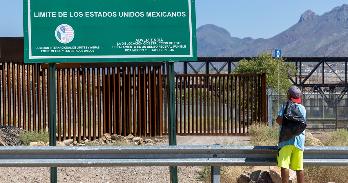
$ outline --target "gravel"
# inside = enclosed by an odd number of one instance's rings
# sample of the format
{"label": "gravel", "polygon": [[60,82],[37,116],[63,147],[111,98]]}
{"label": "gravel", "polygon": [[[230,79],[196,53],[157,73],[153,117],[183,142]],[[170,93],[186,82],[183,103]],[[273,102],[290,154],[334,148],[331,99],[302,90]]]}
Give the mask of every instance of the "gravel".
{"label": "gravel", "polygon": [[1,145],[12,146],[21,145],[21,142],[19,138],[18,138],[21,131],[23,131],[22,129],[14,127],[8,126],[0,126],[0,143]]}
{"label": "gravel", "polygon": [[[169,173],[169,167],[96,167],[89,167],[79,168],[75,167],[73,168],[58,168],[58,182],[71,183],[118,183],[122,182],[133,183],[163,183],[170,182]],[[50,179],[49,178],[49,168],[10,168],[4,167],[0,169],[0,182],[5,183],[24,183],[28,182],[35,183],[49,183]],[[200,170],[200,167],[179,167],[178,172],[179,182],[187,183],[200,182],[196,179],[197,175],[196,172]]]}

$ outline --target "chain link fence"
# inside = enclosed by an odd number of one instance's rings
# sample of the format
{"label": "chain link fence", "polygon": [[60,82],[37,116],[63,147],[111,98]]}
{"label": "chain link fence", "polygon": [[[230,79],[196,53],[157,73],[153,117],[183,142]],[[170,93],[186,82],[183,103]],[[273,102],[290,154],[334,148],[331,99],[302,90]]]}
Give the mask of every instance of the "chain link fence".
{"label": "chain link fence", "polygon": [[[305,93],[303,97],[303,104],[306,108],[307,116],[308,129],[348,129],[348,95],[342,95],[339,93]],[[287,99],[287,95],[268,95],[268,120],[270,125],[275,124],[275,120],[278,112],[281,107]]]}

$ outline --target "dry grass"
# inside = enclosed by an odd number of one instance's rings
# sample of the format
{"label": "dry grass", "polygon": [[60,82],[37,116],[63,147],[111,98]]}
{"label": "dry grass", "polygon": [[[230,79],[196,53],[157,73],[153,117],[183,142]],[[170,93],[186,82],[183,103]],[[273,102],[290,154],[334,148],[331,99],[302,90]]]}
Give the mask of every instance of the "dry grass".
{"label": "dry grass", "polygon": [[[311,183],[325,183],[329,182],[342,183],[348,182],[348,167],[305,167],[305,176],[306,182]],[[263,125],[255,125],[250,128],[250,132],[251,140],[252,145],[258,145],[262,146],[275,145],[278,143],[278,137],[279,129],[276,127],[271,128],[267,126]],[[337,131],[326,133],[326,140],[323,142],[316,138],[310,133],[306,131],[306,146],[348,146],[348,130],[337,130]],[[239,176],[244,172],[253,169],[250,167],[223,167],[222,169],[221,182],[226,183],[236,183]],[[199,180],[205,182],[210,182],[210,167],[206,167],[201,171],[199,173]]]}
{"label": "dry grass", "polygon": [[271,128],[265,125],[261,125],[257,124],[251,126],[250,129],[249,133],[251,137],[251,144],[257,146],[273,146],[277,145],[279,137],[279,128],[276,126]]}
{"label": "dry grass", "polygon": [[[257,146],[275,146],[278,144],[279,136],[279,126],[271,127],[266,126],[268,125],[254,125],[250,127],[251,144]],[[306,132],[306,139],[305,146],[323,146],[323,143],[318,139],[314,137],[313,136],[310,132]]]}
{"label": "dry grass", "polygon": [[[324,183],[331,182],[340,183],[344,183],[348,182],[348,167],[305,167],[305,174],[306,182],[311,183]],[[251,127],[250,136],[251,134],[251,143],[254,145],[263,145],[261,146],[270,145],[276,145],[278,141],[278,137],[279,129],[275,127],[273,128],[263,125],[255,125]],[[333,132],[329,132],[325,135],[327,136],[325,141],[323,142],[316,138],[310,133],[306,131],[306,141],[305,145],[308,146],[348,146],[348,130],[338,130]]]}
{"label": "dry grass", "polygon": [[241,167],[234,166],[232,167],[223,167],[221,178],[221,182],[224,183],[237,183],[237,178],[246,171],[251,169],[251,167],[239,166]]}
{"label": "dry grass", "polygon": [[325,183],[329,182],[342,183],[346,183],[348,180],[348,176],[346,172],[348,172],[348,168],[344,167],[305,167],[305,179],[307,183]]}
{"label": "dry grass", "polygon": [[[241,174],[250,169],[250,167],[245,167],[241,166],[241,167],[234,166],[232,167],[222,167],[221,172],[221,183],[237,183],[237,179]],[[203,167],[198,173],[197,171],[198,175],[197,180],[201,182],[205,182],[206,183],[210,182],[211,177],[211,173],[210,167]]]}
{"label": "dry grass", "polygon": [[[278,141],[278,129],[277,127],[271,128],[265,125],[254,125],[249,128],[250,129],[249,133],[251,137],[251,143],[254,145],[267,146],[276,145]],[[233,166],[229,167],[222,167],[221,180],[222,183],[237,183],[237,178],[243,173],[251,169],[251,167],[241,166]],[[200,181],[205,182],[210,182],[210,167],[204,167],[203,169],[198,172],[197,171],[198,175],[197,179]]]}
{"label": "dry grass", "polygon": [[[305,174],[306,182],[311,183],[333,182],[338,183],[344,183],[348,182],[348,167],[306,167],[305,170]],[[348,131],[346,130],[336,130],[338,131],[329,132],[327,133],[327,137],[323,143],[326,146],[348,146]]]}
{"label": "dry grass", "polygon": [[327,137],[323,143],[327,146],[348,146],[348,131],[344,129],[341,129],[336,131],[330,132],[328,132],[328,136]]}

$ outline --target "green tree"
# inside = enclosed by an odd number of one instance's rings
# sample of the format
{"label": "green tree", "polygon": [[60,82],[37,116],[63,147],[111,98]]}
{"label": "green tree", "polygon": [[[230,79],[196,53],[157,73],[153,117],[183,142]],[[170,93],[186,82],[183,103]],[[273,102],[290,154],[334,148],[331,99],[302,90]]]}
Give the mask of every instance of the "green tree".
{"label": "green tree", "polygon": [[[238,66],[235,70],[236,73],[266,73],[266,77],[268,92],[275,92],[279,94],[285,94],[287,90],[291,85],[289,78],[289,76],[292,76],[296,74],[296,68],[294,64],[284,62],[284,59],[275,59],[269,54],[262,54],[258,57],[249,60],[245,59],[240,61]],[[279,78],[279,83],[278,81]]]}

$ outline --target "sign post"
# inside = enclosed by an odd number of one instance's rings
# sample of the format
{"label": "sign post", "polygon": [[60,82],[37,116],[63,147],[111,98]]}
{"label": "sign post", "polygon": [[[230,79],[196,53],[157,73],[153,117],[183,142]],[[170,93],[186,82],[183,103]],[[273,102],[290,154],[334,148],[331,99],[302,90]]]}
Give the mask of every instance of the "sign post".
{"label": "sign post", "polygon": [[280,83],[279,79],[280,75],[279,64],[279,62],[282,56],[282,53],[280,49],[275,49],[274,55],[278,62],[277,63],[277,68],[278,72],[277,70],[278,75],[277,82],[278,88],[277,95],[278,93],[277,102],[277,111],[279,111],[280,107]]}
{"label": "sign post", "polygon": [[[24,0],[24,36],[25,40],[24,63],[49,63],[49,104],[50,146],[56,146],[56,80],[55,75],[56,63],[79,63],[120,62],[170,62],[168,72],[170,89],[169,90],[170,101],[169,106],[169,137],[170,145],[176,145],[174,70],[174,61],[197,61],[196,40],[195,0],[167,0],[163,1],[145,0],[129,0],[107,1],[83,0]],[[177,167],[171,167],[171,182],[177,182]],[[51,172],[51,182],[57,182],[57,167],[52,167]]]}
{"label": "sign post", "polygon": [[[169,96],[169,104],[168,108],[169,114],[169,125],[170,123],[169,130],[169,145],[177,145],[176,138],[176,125],[175,106],[175,83],[174,79],[175,75],[174,70],[174,62],[169,62],[168,65],[168,78],[169,92],[168,90]],[[171,167],[170,168],[170,179],[172,183],[176,183],[178,182],[177,171],[177,167],[175,166]]]}
{"label": "sign post", "polygon": [[[49,138],[49,145],[52,146],[56,146],[56,76],[55,72],[56,68],[56,64],[54,63],[50,63],[49,66],[49,72],[48,70],[49,78],[49,94],[48,92],[49,98]],[[50,170],[50,177],[51,183],[56,183],[57,181],[57,167],[51,167]]]}

